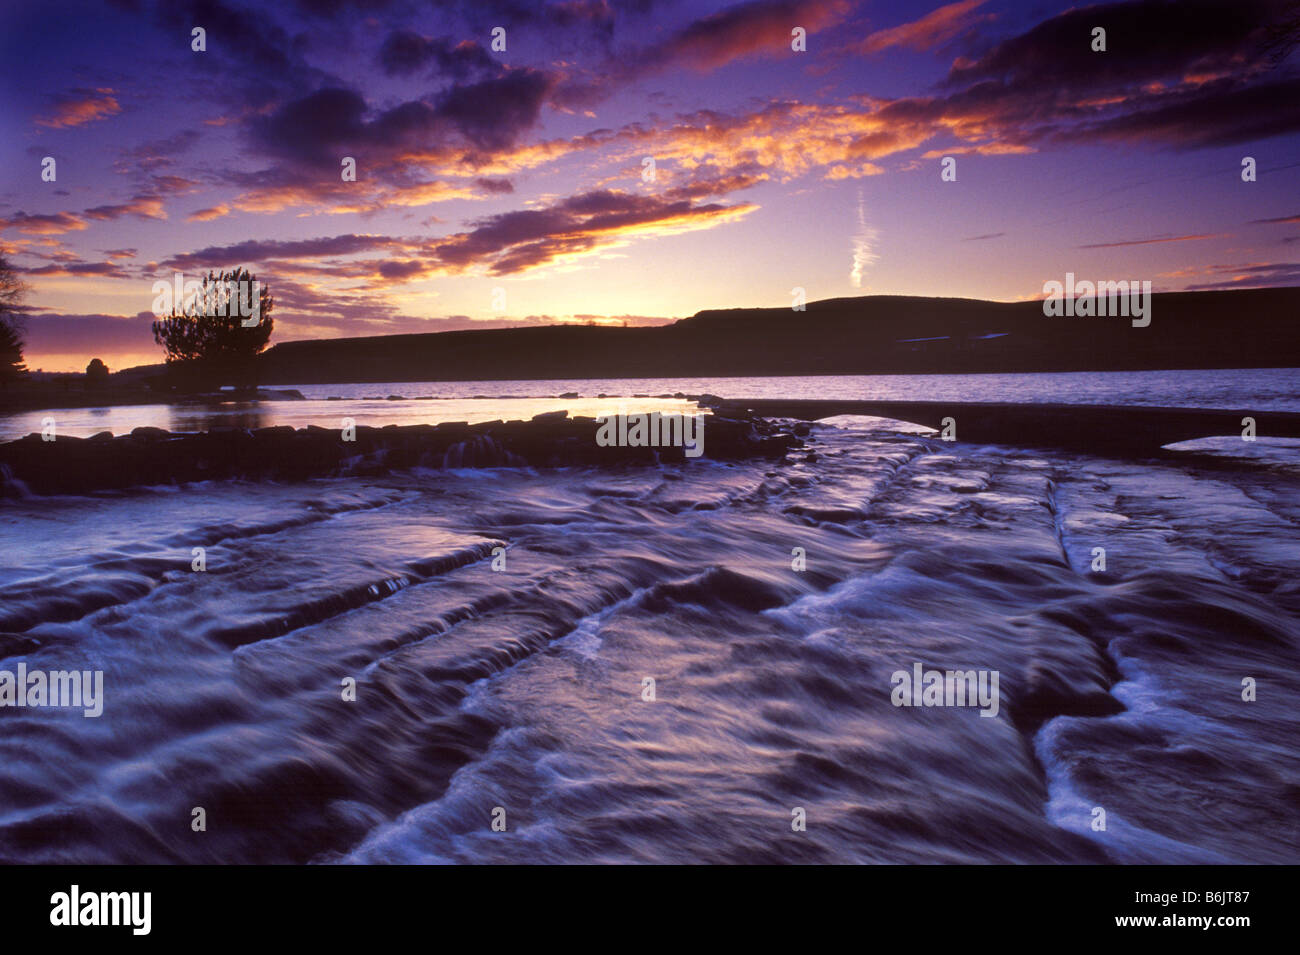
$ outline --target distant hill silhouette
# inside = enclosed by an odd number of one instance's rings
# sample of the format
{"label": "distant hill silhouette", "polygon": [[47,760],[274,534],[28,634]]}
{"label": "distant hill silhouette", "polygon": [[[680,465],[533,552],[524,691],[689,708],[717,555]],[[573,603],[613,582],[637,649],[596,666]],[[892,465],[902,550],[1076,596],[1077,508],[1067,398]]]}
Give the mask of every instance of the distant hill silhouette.
{"label": "distant hill silhouette", "polygon": [[275,345],[260,357],[262,383],[281,384],[418,380],[459,380],[905,373],[957,373],[1300,366],[1300,287],[1159,294],[1152,296],[1151,325],[1135,329],[1125,317],[1047,317],[1040,302],[1002,303],[968,299],[884,296],[833,299],[809,303],[804,313],[785,308],[708,310],[666,326],[633,328],[570,325],[287,342]]}

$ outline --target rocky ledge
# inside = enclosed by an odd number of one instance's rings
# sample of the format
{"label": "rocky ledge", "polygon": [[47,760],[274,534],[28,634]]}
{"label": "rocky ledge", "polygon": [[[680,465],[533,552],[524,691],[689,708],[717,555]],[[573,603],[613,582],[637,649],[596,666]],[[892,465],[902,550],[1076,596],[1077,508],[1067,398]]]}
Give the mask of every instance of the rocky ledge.
{"label": "rocky ledge", "polygon": [[98,434],[89,438],[61,436],[46,442],[39,433],[0,445],[0,495],[80,493],[137,486],[233,478],[291,480],[338,475],[376,475],[403,468],[558,467],[736,460],[757,457],[780,457],[803,442],[773,422],[708,416],[701,458],[686,458],[681,447],[601,447],[596,440],[598,421],[560,411],[521,421],[355,428],[354,440],[345,440],[341,429],[274,427],[253,430],[228,428],[183,435],[156,428],[137,428],[127,435]]}

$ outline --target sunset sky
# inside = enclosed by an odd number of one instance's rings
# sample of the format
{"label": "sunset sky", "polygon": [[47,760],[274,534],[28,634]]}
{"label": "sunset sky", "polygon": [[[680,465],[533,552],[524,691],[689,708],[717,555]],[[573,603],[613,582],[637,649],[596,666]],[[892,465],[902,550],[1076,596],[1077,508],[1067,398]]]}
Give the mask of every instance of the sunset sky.
{"label": "sunset sky", "polygon": [[[1293,5],[1255,0],[1110,3],[1094,6],[979,0],[952,3],[759,0],[755,2],[292,0],[277,3],[7,0],[1,13],[0,246],[29,283],[28,367],[79,371],[96,355],[114,368],[162,360],[149,332],[154,281],[248,265],[274,292],[277,341],[563,321],[665,322],[715,307],[788,305],[795,285],[813,299],[876,293],[1027,299],[1069,270],[1086,279],[1150,279],[1156,291],[1300,284],[1300,52],[1265,53],[1266,25]],[[957,182],[940,181],[943,156],[957,158]],[[1258,182],[1241,181],[1244,156],[1257,160]],[[342,158],[356,158],[357,181],[341,181]],[[1095,26],[1107,29],[1107,52],[1090,49]],[[55,157],[57,181],[41,181],[42,158]],[[191,50],[192,27],[206,30],[206,52]],[[793,28],[807,31],[807,52],[791,50]],[[506,51],[492,51],[493,28],[504,27]],[[655,181],[642,180],[644,157],[655,160]]]}

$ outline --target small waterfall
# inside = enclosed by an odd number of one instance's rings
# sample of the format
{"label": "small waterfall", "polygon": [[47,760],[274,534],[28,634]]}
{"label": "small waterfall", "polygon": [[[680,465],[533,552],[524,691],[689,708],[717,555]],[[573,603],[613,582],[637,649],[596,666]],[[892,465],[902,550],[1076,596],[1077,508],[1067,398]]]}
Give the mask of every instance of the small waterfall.
{"label": "small waterfall", "polygon": [[34,497],[27,485],[22,481],[14,477],[12,470],[7,464],[0,463],[0,498],[19,498],[26,499]]}
{"label": "small waterfall", "polygon": [[447,449],[443,456],[442,467],[446,469],[488,467],[527,467],[527,461],[521,457],[508,451],[489,435],[479,435],[472,439],[458,442]]}

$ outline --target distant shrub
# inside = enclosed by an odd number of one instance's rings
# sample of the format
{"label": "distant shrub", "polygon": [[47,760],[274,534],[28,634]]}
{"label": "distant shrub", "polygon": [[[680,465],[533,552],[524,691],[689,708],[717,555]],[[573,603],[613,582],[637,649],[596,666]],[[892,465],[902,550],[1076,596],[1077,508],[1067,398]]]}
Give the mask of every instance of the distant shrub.
{"label": "distant shrub", "polygon": [[107,384],[110,371],[109,369],[100,358],[94,358],[88,365],[85,372],[87,380],[87,384],[91,387],[100,387]]}
{"label": "distant shrub", "polygon": [[[273,327],[272,313],[274,301],[269,291],[248,270],[236,269],[218,274],[210,272],[202,281],[201,290],[188,301],[174,304],[171,315],[155,321],[152,326],[155,342],[164,348],[168,369],[174,382],[183,390],[212,390],[227,384],[243,387],[255,386],[255,358],[268,343]],[[250,313],[255,317],[250,325],[244,324]]]}
{"label": "distant shrub", "polygon": [[18,275],[5,257],[0,254],[0,388],[28,373],[23,360],[24,343],[21,332],[21,302],[27,290],[27,286],[19,280]]}

